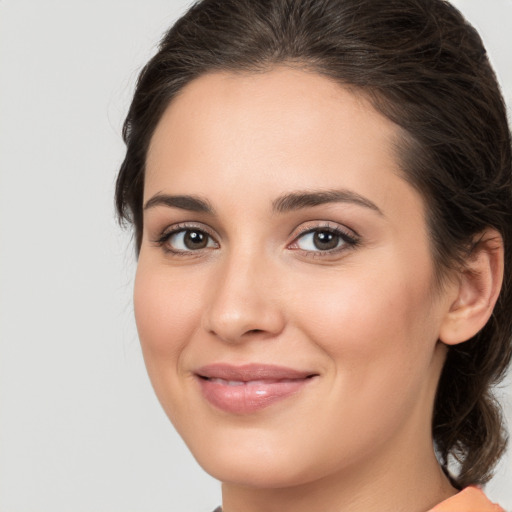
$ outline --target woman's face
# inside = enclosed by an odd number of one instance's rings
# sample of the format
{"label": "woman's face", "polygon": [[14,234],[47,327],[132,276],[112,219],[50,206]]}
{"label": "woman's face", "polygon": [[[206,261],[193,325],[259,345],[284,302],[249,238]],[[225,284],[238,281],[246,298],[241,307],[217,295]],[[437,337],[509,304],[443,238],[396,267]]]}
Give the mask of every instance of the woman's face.
{"label": "woman's face", "polygon": [[153,136],[148,154],[144,198],[144,232],[135,285],[136,319],[146,365],[161,405],[201,465],[219,480],[247,485],[274,487],[300,484],[329,476],[406,460],[430,439],[430,421],[436,385],[444,358],[443,346],[437,342],[439,329],[449,305],[447,296],[435,289],[422,197],[401,177],[394,144],[399,130],[362,97],[316,74],[282,67],[260,74],[214,73],[200,77],[185,87],[165,112]]}

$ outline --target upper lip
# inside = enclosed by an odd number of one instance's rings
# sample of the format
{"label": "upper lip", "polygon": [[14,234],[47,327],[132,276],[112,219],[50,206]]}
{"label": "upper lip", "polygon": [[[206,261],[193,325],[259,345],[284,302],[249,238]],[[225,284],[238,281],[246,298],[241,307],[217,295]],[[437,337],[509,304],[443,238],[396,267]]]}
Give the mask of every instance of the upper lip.
{"label": "upper lip", "polygon": [[195,372],[199,377],[210,379],[220,379],[228,381],[238,381],[247,382],[257,380],[280,380],[285,379],[294,380],[303,379],[317,375],[315,372],[302,370],[269,364],[259,364],[255,363],[240,365],[234,365],[223,363],[216,363],[203,366]]}

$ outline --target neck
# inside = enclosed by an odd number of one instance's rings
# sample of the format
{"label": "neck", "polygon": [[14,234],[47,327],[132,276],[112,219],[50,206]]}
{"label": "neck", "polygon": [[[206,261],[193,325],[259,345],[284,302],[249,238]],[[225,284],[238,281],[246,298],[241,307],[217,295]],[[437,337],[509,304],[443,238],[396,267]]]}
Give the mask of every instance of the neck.
{"label": "neck", "polygon": [[372,461],[363,468],[351,468],[318,480],[287,488],[266,489],[250,487],[227,483],[222,485],[223,512],[309,512],[314,509],[324,512],[425,512],[457,492],[451,485],[439,466],[432,447],[427,457],[417,445],[410,453],[414,455],[408,463],[397,455]]}

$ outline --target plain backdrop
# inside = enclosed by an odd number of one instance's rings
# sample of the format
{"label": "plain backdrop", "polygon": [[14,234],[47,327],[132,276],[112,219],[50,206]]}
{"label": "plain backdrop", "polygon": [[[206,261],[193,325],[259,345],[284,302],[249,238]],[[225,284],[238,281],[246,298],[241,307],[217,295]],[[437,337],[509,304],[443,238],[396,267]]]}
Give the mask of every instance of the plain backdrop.
{"label": "plain backdrop", "polygon": [[[113,196],[115,175],[124,154],[120,130],[138,71],[152,53],[163,32],[189,3],[182,0],[0,0],[0,497],[0,512],[209,512],[220,502],[220,486],[197,466],[159,407],[146,377],[133,320],[131,297],[135,263],[129,234],[121,231],[114,220]],[[455,2],[482,33],[510,106],[512,102],[512,0],[460,0]],[[491,497],[512,511],[512,457],[508,454],[499,467],[497,475],[487,489]],[[500,389],[509,421],[512,425],[512,386],[509,381]]]}

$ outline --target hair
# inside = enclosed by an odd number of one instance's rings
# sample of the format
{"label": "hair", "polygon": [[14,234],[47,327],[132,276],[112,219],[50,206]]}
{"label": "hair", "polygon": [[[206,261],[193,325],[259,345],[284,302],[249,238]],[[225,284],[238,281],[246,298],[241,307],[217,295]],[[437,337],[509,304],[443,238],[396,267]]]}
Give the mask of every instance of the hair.
{"label": "hair", "polygon": [[[449,269],[460,268],[486,228],[495,228],[503,238],[505,257],[504,283],[492,316],[481,331],[465,343],[449,347],[434,406],[432,431],[440,465],[458,488],[487,482],[507,443],[499,407],[492,394],[493,387],[503,378],[512,354],[512,182],[511,139],[503,98],[478,33],[451,4],[443,0],[203,0],[193,5],[166,33],[155,56],[142,69],[122,132],[127,150],[116,183],[116,206],[120,220],[134,225],[137,255],[142,241],[145,156],[153,133],[165,109],[181,89],[197,77],[215,71],[264,72],[280,64],[311,70],[366,95],[376,109],[400,127],[399,158],[403,177],[422,194],[425,201],[433,258],[441,280]],[[451,474],[447,465],[455,459],[459,467],[456,475]]]}

